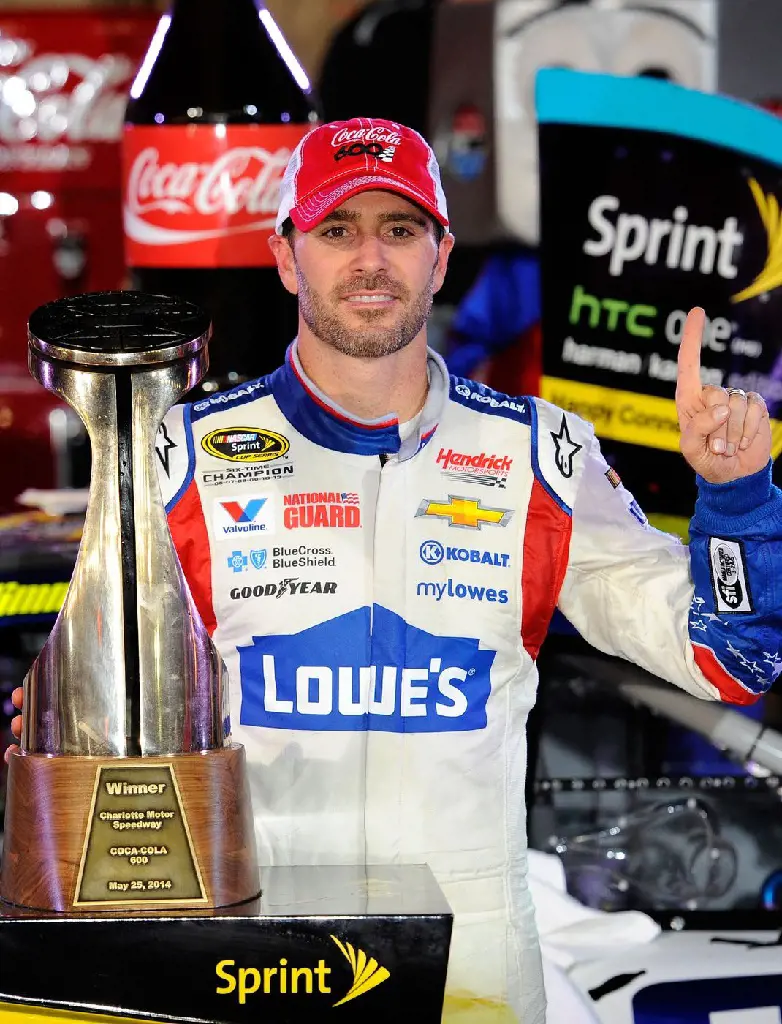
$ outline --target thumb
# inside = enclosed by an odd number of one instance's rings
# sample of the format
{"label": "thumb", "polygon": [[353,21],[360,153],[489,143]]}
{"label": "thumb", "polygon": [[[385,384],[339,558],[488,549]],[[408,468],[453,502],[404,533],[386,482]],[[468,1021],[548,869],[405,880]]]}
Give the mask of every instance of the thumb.
{"label": "thumb", "polygon": [[696,413],[689,421],[681,434],[680,443],[681,450],[685,457],[691,455],[695,456],[703,451],[707,441],[711,436],[720,432],[724,433],[730,412],[728,406],[715,406]]}

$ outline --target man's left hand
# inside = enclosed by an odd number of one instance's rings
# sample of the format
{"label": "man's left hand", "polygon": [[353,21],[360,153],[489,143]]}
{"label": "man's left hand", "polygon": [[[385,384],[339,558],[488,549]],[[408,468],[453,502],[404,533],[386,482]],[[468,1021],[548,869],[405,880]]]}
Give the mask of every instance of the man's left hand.
{"label": "man's left hand", "polygon": [[765,401],[758,393],[700,384],[700,358],[705,316],[703,309],[697,307],[690,310],[685,325],[678,358],[678,372],[675,398],[681,434],[680,449],[690,466],[709,483],[724,483],[757,473],[767,465],[771,451],[771,433],[769,416]]}

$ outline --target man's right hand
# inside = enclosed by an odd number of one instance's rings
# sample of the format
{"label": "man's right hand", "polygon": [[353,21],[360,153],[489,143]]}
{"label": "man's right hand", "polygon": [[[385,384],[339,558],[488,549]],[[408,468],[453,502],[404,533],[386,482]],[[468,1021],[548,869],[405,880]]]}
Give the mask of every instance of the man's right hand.
{"label": "man's right hand", "polygon": [[[12,719],[11,726],[11,731],[15,738],[20,739],[22,728],[22,715],[18,714]],[[12,693],[12,702],[14,707],[21,711],[23,698],[23,687],[17,687]],[[7,763],[11,754],[19,751],[19,744],[11,744],[6,750],[4,756],[6,763]]]}

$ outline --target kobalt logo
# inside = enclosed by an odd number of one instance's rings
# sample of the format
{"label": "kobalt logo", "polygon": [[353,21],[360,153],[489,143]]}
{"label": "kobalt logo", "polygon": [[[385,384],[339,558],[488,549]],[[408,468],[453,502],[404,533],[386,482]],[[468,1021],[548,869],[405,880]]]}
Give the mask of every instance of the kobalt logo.
{"label": "kobalt logo", "polygon": [[[497,652],[480,649],[480,641],[474,638],[434,636],[411,625],[394,613],[379,605],[358,609],[298,633],[256,637],[250,646],[239,648],[242,697],[239,721],[244,725],[290,729],[334,731],[439,732],[486,728],[486,706],[491,688],[490,671]],[[373,647],[376,661],[366,662],[367,636],[382,638]]]}
{"label": "kobalt logo", "polygon": [[744,236],[738,229],[737,217],[726,217],[722,228],[687,223],[689,214],[685,206],[676,206],[670,218],[647,218],[639,214],[621,212],[613,221],[608,215],[620,210],[620,198],[612,195],[600,195],[591,202],[587,215],[590,225],[598,234],[599,238],[586,240],[582,249],[588,256],[599,257],[610,255],[609,275],[620,276],[625,264],[642,259],[646,265],[654,266],[664,261],[667,268],[711,274],[715,272],[723,278],[734,279],[739,271],[732,260],[743,242]]}
{"label": "kobalt logo", "polygon": [[286,595],[290,597],[305,594],[335,594],[337,589],[337,582],[302,580],[296,578],[282,580],[277,583],[271,583],[233,588],[230,592],[231,600],[245,600],[250,598],[267,597],[273,597],[279,599]]}
{"label": "kobalt logo", "polygon": [[443,597],[474,600],[482,602],[505,604],[509,601],[508,591],[504,589],[499,590],[470,584],[456,583],[450,578],[445,582],[441,583],[433,582],[418,582],[416,591],[418,596],[433,597],[439,603]]}
{"label": "kobalt logo", "polygon": [[446,546],[435,540],[427,540],[422,543],[419,549],[419,555],[422,561],[429,565],[439,565],[443,560],[465,562],[488,565],[499,567],[508,567],[510,559],[509,554],[485,550],[466,548],[454,546]]}
{"label": "kobalt logo", "polygon": [[505,408],[518,413],[525,413],[526,410],[524,402],[502,397],[485,391],[477,391],[465,384],[459,383],[454,386],[454,392],[463,398],[480,404],[484,404],[496,409]]}

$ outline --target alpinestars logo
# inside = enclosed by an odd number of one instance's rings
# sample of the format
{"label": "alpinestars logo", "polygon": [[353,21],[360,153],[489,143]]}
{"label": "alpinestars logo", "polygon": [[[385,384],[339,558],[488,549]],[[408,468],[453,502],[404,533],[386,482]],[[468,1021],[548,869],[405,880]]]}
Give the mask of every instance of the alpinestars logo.
{"label": "alpinestars logo", "polygon": [[550,435],[555,445],[555,462],[558,470],[565,478],[571,478],[573,471],[573,458],[583,446],[573,441],[570,437],[565,415],[563,414],[559,432],[550,431]]}
{"label": "alpinestars logo", "polygon": [[169,454],[171,450],[178,447],[176,443],[172,441],[168,433],[166,423],[162,422],[159,428],[155,447],[156,453],[166,475],[170,479],[170,465]]}

